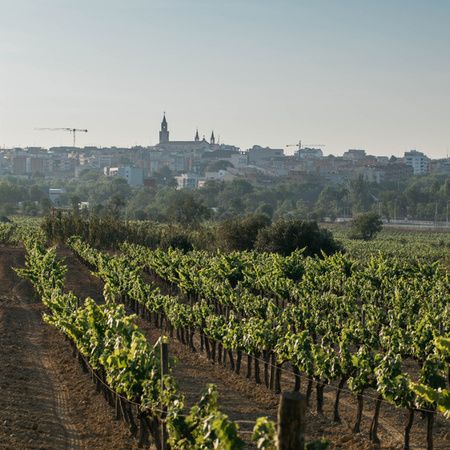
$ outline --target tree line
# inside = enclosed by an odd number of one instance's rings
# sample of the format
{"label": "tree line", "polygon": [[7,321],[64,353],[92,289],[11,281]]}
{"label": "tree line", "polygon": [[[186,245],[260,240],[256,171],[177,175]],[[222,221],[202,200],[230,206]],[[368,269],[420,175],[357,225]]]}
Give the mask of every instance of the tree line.
{"label": "tree line", "polygon": [[28,215],[45,214],[52,206],[48,196],[48,188],[64,188],[65,192],[58,201],[58,206],[78,209],[81,202],[88,202],[90,212],[101,216],[113,215],[128,219],[178,223],[198,224],[206,220],[224,220],[231,217],[262,213],[271,219],[286,218],[300,218],[306,220],[322,220],[326,218],[333,220],[339,217],[351,217],[361,213],[374,212],[387,219],[433,220],[446,221],[450,202],[450,175],[419,176],[395,182],[369,183],[361,177],[338,184],[328,183],[322,179],[305,178],[302,182],[286,179],[275,179],[270,183],[258,183],[243,179],[236,179],[229,182],[207,181],[203,187],[193,190],[176,190],[173,172],[164,168],[154,176],[152,186],[135,188],[130,187],[123,178],[107,177],[95,170],[86,170],[77,178],[66,180],[35,178],[22,178],[7,176],[0,178],[0,215],[7,215],[19,212]]}

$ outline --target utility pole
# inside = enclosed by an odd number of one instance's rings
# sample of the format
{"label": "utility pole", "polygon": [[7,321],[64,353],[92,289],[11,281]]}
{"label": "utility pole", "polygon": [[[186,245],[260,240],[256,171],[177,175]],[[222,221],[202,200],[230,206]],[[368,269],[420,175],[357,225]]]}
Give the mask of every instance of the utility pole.
{"label": "utility pole", "polygon": [[449,224],[449,203],[450,201],[447,201],[446,216],[446,225],[448,228]]}

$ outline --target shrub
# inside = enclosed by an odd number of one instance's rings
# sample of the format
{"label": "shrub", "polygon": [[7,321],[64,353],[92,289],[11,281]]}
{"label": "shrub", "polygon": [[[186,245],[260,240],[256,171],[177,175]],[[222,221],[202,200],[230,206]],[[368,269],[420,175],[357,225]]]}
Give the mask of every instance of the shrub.
{"label": "shrub", "polygon": [[368,240],[372,239],[376,234],[382,230],[382,221],[379,215],[375,213],[365,213],[357,216],[352,222],[352,237],[354,238]]}
{"label": "shrub", "polygon": [[252,214],[242,218],[235,218],[226,220],[219,225],[218,230],[218,240],[223,248],[227,250],[249,250],[253,249],[259,232],[262,229],[270,225],[270,218],[263,214]]}
{"label": "shrub", "polygon": [[311,256],[323,253],[330,254],[342,250],[341,246],[334,238],[332,234],[329,230],[319,228],[318,224],[313,221],[304,221],[297,219],[280,219],[269,227],[260,230],[256,241],[255,248],[260,251],[279,253],[283,255],[288,255],[297,249],[305,248],[304,254]]}
{"label": "shrub", "polygon": [[189,252],[189,251],[193,250],[193,246],[192,242],[190,238],[186,233],[180,232],[175,232],[164,236],[161,241],[161,247],[166,250],[170,248],[178,249],[185,253]]}

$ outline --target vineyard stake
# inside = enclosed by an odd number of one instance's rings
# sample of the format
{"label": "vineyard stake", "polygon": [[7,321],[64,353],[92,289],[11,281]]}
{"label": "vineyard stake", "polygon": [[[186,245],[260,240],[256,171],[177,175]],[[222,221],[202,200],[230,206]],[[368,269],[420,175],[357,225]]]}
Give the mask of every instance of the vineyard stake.
{"label": "vineyard stake", "polygon": [[304,450],[305,438],[304,439],[305,427],[305,420],[306,400],[304,396],[298,392],[283,392],[281,396],[278,412],[277,450]]}
{"label": "vineyard stake", "polygon": [[[161,366],[161,392],[165,391],[164,390],[164,375],[169,374],[168,351],[168,345],[166,336],[161,336],[160,341]],[[166,416],[166,409],[164,406],[162,409],[163,411],[162,416],[163,420],[161,423],[161,450],[167,450],[167,437],[166,428],[164,424],[164,420]]]}

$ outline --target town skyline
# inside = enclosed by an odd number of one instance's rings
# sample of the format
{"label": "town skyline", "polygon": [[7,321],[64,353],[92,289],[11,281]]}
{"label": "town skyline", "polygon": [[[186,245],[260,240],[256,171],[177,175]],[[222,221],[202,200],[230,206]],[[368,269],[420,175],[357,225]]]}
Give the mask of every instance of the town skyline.
{"label": "town skyline", "polygon": [[[446,147],[444,154],[435,156],[432,153],[420,148],[406,148],[397,152],[398,153],[381,150],[376,152],[372,152],[367,148],[360,146],[347,147],[339,151],[335,151],[328,149],[326,144],[317,144],[318,140],[314,143],[306,142],[303,138],[289,144],[274,146],[266,145],[263,143],[255,142],[246,149],[232,142],[225,141],[217,130],[204,128],[196,126],[192,131],[190,136],[180,136],[177,132],[173,133],[172,128],[169,128],[170,136],[170,141],[187,141],[195,139],[196,134],[199,136],[200,140],[204,139],[209,142],[211,133],[215,134],[215,143],[234,146],[238,148],[242,151],[246,151],[255,146],[259,146],[263,148],[272,148],[283,149],[285,156],[292,156],[299,149],[298,145],[301,144],[303,148],[320,148],[325,156],[341,156],[350,150],[357,149],[365,150],[367,154],[371,154],[375,156],[389,156],[402,157],[404,153],[412,150],[416,150],[428,154],[431,158],[440,159],[449,157],[450,146]],[[70,127],[55,127],[54,131],[36,128],[34,131],[48,131],[47,135],[51,136],[56,134],[59,137],[53,139],[45,138],[53,144],[45,145],[34,143],[30,145],[13,145],[7,146],[3,144],[1,149],[16,148],[28,148],[39,147],[45,149],[49,149],[53,147],[70,147],[73,140],[73,133],[67,134],[67,131],[70,131]],[[89,142],[88,134],[77,135],[77,148],[81,149],[90,147],[105,148],[131,148],[135,147],[152,148],[158,145],[159,141],[158,136],[160,132],[159,128],[155,128],[153,134],[155,135],[150,144],[144,144],[137,142],[127,145],[105,145]],[[163,111],[160,121],[164,117],[170,117],[166,111]],[[88,132],[90,130],[79,130]]]}
{"label": "town skyline", "polygon": [[424,4],[418,1],[378,2],[346,0],[342,2],[267,1],[224,1],[136,0],[125,3],[115,0],[80,1],[75,4],[65,1],[0,0],[0,58],[2,65],[0,76],[0,147],[52,146],[69,145],[70,135],[36,132],[37,127],[79,127],[90,131],[78,141],[80,145],[129,147],[135,145],[151,146],[159,142],[157,125],[164,109],[170,118],[174,139],[189,139],[197,126],[207,137],[213,129],[222,141],[246,149],[256,144],[277,148],[295,144],[301,139],[306,144],[325,144],[324,154],[342,154],[350,148],[361,148],[374,155],[392,154],[398,156],[412,149],[421,150],[433,158],[445,158],[450,145],[450,59],[446,48],[450,38],[450,3],[441,1]]}

